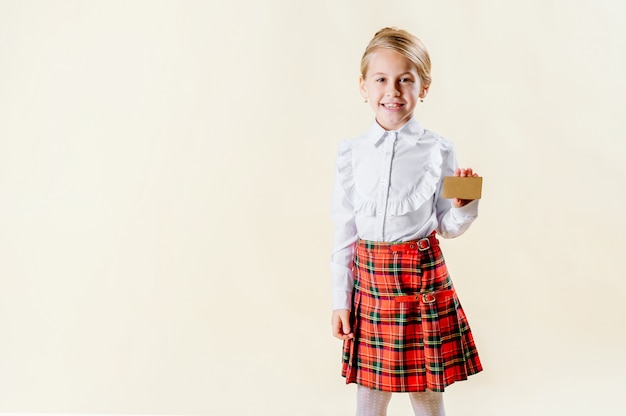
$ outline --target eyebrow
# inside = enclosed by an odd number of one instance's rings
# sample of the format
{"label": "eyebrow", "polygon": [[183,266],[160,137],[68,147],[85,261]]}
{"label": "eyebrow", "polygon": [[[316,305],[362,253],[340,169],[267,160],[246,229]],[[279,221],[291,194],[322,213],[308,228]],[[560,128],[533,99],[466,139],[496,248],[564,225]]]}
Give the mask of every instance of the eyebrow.
{"label": "eyebrow", "polygon": [[[376,73],[371,74],[371,76],[378,76],[383,75],[387,76],[388,74],[380,72],[376,72]],[[402,73],[397,76],[400,76],[409,75],[413,76],[413,73],[412,73],[408,71],[403,73]]]}

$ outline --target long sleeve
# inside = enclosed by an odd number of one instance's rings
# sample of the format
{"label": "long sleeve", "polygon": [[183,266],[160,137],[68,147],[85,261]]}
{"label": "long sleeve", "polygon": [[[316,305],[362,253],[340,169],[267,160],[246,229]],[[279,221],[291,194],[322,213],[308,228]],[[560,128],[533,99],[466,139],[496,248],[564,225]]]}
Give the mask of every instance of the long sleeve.
{"label": "long sleeve", "polygon": [[452,200],[442,198],[443,186],[443,177],[448,176],[452,176],[457,167],[457,163],[454,146],[451,146],[443,159],[442,174],[439,182],[437,191],[436,212],[438,223],[437,231],[443,238],[454,238],[460,236],[469,228],[471,224],[478,216],[478,199],[460,208],[456,208],[452,207]]}
{"label": "long sleeve", "polygon": [[343,142],[340,147],[337,171],[336,169],[331,206],[331,216],[333,223],[333,245],[330,262],[332,285],[332,303],[333,309],[351,309],[351,301],[353,285],[353,278],[352,267],[354,252],[354,246],[357,239],[357,229],[355,224],[354,207],[341,182],[341,170],[339,165],[346,162],[347,143]]}

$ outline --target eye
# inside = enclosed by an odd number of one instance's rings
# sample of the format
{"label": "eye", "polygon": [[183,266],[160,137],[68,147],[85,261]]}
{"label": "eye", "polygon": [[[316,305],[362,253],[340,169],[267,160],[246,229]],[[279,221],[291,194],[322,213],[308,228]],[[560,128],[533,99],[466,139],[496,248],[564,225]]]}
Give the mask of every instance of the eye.
{"label": "eye", "polygon": [[400,81],[402,83],[408,83],[413,82],[411,78],[405,77],[406,78],[401,78]]}
{"label": "eye", "polygon": [[379,82],[384,82],[385,80],[385,78],[381,77],[382,78],[378,78],[374,81]]}

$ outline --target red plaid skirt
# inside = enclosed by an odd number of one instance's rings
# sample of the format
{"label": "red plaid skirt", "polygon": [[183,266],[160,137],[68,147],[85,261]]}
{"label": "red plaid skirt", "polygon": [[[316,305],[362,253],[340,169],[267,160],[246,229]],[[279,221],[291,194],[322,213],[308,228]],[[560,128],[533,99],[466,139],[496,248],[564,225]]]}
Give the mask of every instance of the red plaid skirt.
{"label": "red plaid skirt", "polygon": [[482,367],[467,320],[450,279],[438,241],[434,233],[429,237],[421,240],[399,243],[382,243],[359,240],[356,246],[354,264],[355,280],[353,294],[352,327],[356,338],[344,342],[342,374],[346,379],[346,383],[355,383],[379,390],[393,392],[409,392],[430,390],[440,392],[449,385],[481,371]]}

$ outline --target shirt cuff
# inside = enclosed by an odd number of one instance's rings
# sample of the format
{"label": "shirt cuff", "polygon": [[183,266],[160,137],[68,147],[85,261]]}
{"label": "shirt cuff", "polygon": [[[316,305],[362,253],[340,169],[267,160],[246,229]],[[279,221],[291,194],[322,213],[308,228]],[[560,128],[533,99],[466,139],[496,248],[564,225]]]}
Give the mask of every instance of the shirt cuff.
{"label": "shirt cuff", "polygon": [[340,290],[334,290],[332,296],[332,302],[333,310],[344,309],[352,310],[352,294],[349,290],[348,292]]}
{"label": "shirt cuff", "polygon": [[478,215],[478,204],[479,200],[473,200],[473,201],[460,208],[452,208],[452,209],[456,218],[476,218]]}

